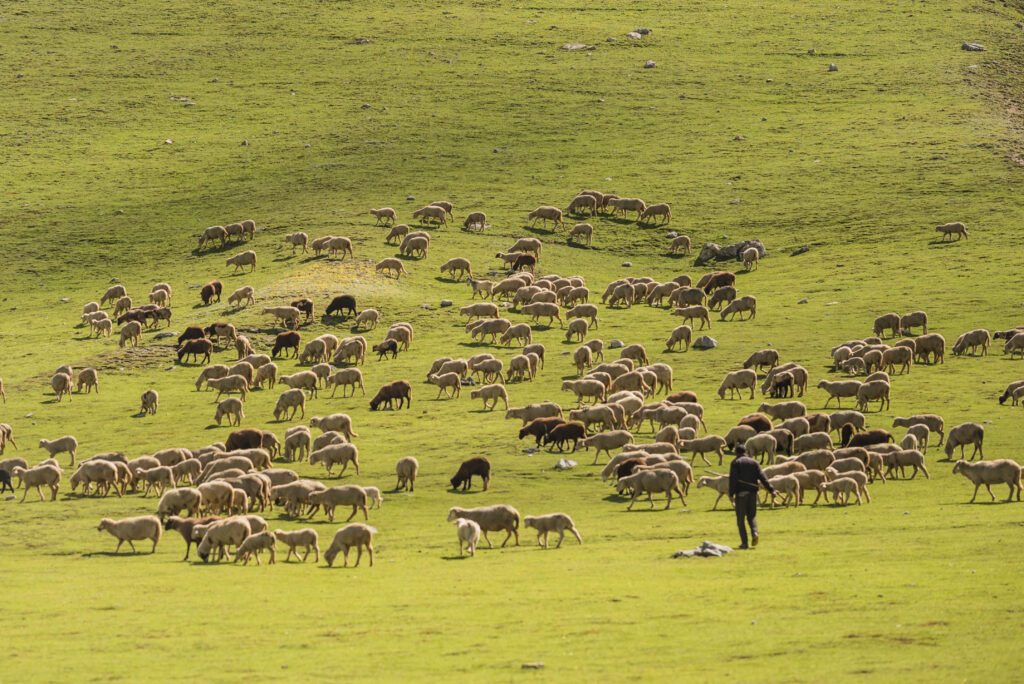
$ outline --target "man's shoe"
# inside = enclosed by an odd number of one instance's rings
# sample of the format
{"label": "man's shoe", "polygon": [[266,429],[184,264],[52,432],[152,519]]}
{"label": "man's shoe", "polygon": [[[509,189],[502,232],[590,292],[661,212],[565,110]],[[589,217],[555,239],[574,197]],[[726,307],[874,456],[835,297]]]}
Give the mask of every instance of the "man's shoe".
{"label": "man's shoe", "polygon": [[752,546],[755,547],[758,545],[759,541],[759,535],[757,534],[753,534],[752,537]]}
{"label": "man's shoe", "polygon": [[739,550],[748,550],[749,548],[749,546],[745,545],[745,544],[738,547]]}

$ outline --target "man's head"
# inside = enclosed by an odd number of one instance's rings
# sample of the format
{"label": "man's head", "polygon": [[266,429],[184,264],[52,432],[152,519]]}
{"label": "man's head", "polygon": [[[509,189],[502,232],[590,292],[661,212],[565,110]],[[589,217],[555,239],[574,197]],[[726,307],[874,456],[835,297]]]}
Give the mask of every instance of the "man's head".
{"label": "man's head", "polygon": [[734,448],[734,452],[736,457],[738,458],[746,455],[746,450],[744,444],[736,444]]}

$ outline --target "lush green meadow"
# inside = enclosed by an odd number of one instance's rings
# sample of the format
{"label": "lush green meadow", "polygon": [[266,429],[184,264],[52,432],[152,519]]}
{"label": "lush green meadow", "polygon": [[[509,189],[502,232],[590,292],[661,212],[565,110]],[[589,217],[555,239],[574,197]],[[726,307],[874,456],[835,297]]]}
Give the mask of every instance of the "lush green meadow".
{"label": "lush green meadow", "polygon": [[[711,432],[722,433],[762,400],[718,400],[718,381],[756,349],[771,346],[810,370],[812,385],[829,374],[831,346],[870,334],[875,315],[924,309],[950,346],[961,331],[1022,325],[1020,115],[1024,16],[1017,8],[981,2],[708,3],[520,2],[335,3],[65,2],[30,0],[0,6],[2,188],[0,192],[0,372],[9,393],[0,420],[13,425],[20,449],[3,455],[43,459],[37,440],[74,433],[84,456],[117,449],[133,457],[169,446],[195,447],[224,439],[231,429],[213,425],[214,394],[193,391],[199,367],[175,365],[172,340],[146,339],[136,350],[89,338],[78,313],[117,277],[140,304],[155,281],[174,285],[172,329],[230,320],[266,352],[276,330],[258,308],[310,295],[321,312],[331,296],[348,292],[383,314],[372,344],[397,320],[415,325],[413,350],[363,367],[368,392],[399,377],[414,382],[412,411],[373,413],[363,397],[311,399],[306,415],[351,414],[363,469],[342,481],[382,487],[386,501],[369,518],[378,531],[374,568],[288,563],[258,567],[185,563],[178,533],[168,533],[155,554],[113,556],[113,538],[95,531],[97,520],[152,512],[153,498],[81,498],[64,486],[56,503],[1,501],[5,674],[26,681],[274,678],[636,680],[677,676],[689,680],[1013,680],[1024,613],[1022,504],[967,504],[972,488],[935,449],[928,452],[929,479],[875,483],[871,505],[761,511],[762,547],[716,560],[671,560],[670,553],[708,540],[735,542],[734,517],[705,490],[692,489],[685,509],[628,511],[583,452],[576,470],[555,472],[556,453],[525,454],[514,422],[468,398],[439,402],[424,377],[432,359],[491,351],[507,362],[516,351],[470,343],[457,307],[470,302],[470,287],[439,276],[441,262],[466,255],[481,274],[501,265],[492,255],[526,234],[545,240],[539,273],[581,274],[594,294],[616,277],[648,275],[660,280],[708,270],[667,252],[670,228],[700,244],[761,238],[770,256],[736,285],[759,300],[755,321],[714,323],[715,351],[665,352],[664,341],[680,321],[663,308],[601,309],[597,337],[643,343],[654,360],[673,364],[676,388],[699,393]],[[1007,383],[1024,377],[1024,362],[1002,356],[1000,341],[987,357],[953,357],[894,379],[891,411],[869,414],[870,427],[889,427],[894,416],[937,411],[950,426],[969,420],[986,423],[985,456],[1020,459],[1021,409],[995,402]],[[526,515],[565,510],[575,518],[586,542],[543,552],[525,530],[520,545],[459,559],[448,507],[510,503]],[[525,226],[526,212],[543,203],[563,206],[584,186],[673,205],[668,229],[597,217],[593,247],[567,246],[564,233]],[[442,198],[455,202],[456,225],[434,232],[429,258],[404,262],[411,274],[397,282],[374,274],[373,263],[395,253],[368,208],[393,205],[404,223],[419,206]],[[547,365],[535,382],[509,385],[513,405],[551,399],[572,407],[559,382],[575,375],[561,329],[538,327],[533,335],[547,347]],[[258,271],[234,275],[224,262],[236,249],[194,250],[203,227],[255,218]],[[101,393],[55,403],[47,378],[60,363],[100,368]],[[343,261],[292,254],[282,236],[297,231],[352,237],[356,259]],[[200,307],[197,286],[212,279],[256,287],[257,308]],[[462,459],[486,455],[496,468],[490,491],[455,494],[446,485]],[[271,413],[279,391],[256,391],[247,399],[245,424],[285,433]],[[422,464],[415,494],[392,493],[395,460],[410,454]],[[969,240],[940,245],[932,227],[956,219],[969,225]],[[458,230],[467,211],[486,211],[490,226],[480,235]],[[353,333],[318,314],[302,335]],[[159,415],[136,418],[142,391],[160,391]],[[314,519],[324,550],[339,525]],[[267,516],[275,528],[306,525],[274,511]],[[636,43],[623,35],[641,25],[654,33]],[[817,411],[826,395],[812,388],[804,400]],[[983,42],[986,53],[962,52],[963,41]],[[296,464],[301,475],[324,478],[323,469]],[[575,42],[597,46],[588,52],[559,49]]]}

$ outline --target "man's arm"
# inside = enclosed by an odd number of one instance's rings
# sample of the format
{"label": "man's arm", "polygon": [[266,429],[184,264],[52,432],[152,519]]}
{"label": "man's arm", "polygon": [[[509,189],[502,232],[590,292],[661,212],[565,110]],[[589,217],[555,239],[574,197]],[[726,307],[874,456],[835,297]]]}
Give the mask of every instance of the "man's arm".
{"label": "man's arm", "polygon": [[737,486],[738,480],[736,476],[736,460],[734,460],[730,466],[729,483],[729,494],[730,498],[734,498],[737,493]]}
{"label": "man's arm", "polygon": [[775,494],[776,490],[769,482],[764,474],[762,469],[758,466],[757,475],[760,482],[770,493]]}

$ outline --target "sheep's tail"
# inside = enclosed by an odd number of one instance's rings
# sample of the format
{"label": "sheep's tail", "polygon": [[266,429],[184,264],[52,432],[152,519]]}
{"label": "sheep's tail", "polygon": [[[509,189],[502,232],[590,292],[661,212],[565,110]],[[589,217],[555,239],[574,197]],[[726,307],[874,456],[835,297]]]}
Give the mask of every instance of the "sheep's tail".
{"label": "sheep's tail", "polygon": [[520,515],[517,511],[514,516],[514,520],[513,529],[518,530],[520,527]]}

